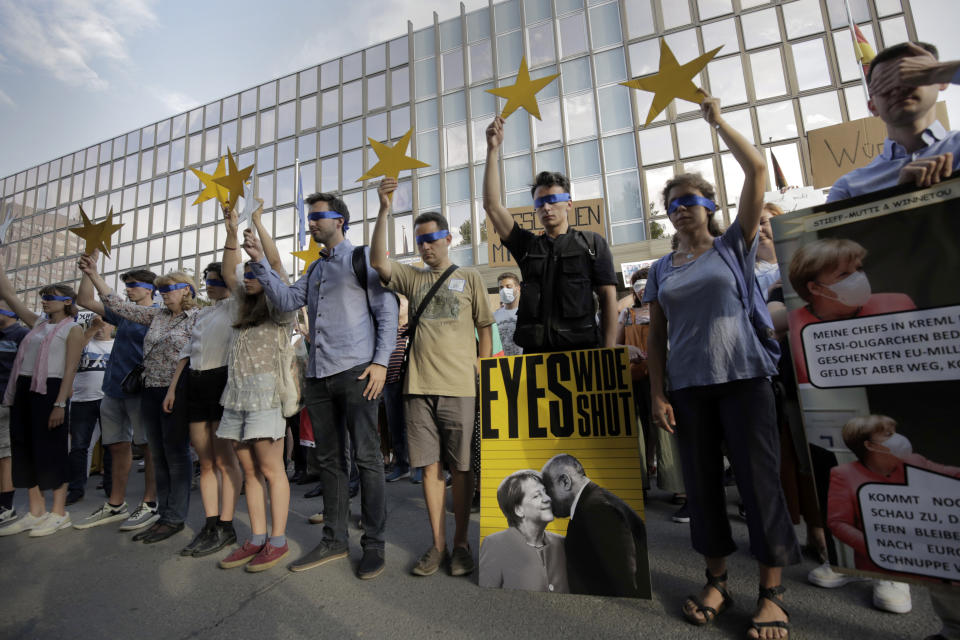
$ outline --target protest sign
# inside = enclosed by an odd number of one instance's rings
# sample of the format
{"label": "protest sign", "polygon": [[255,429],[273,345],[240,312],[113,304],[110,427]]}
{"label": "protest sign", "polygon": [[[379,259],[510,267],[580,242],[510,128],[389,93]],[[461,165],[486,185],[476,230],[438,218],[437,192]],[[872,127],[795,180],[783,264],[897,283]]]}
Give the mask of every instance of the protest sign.
{"label": "protest sign", "polygon": [[[480,391],[481,447],[481,517],[480,586],[650,598],[650,586],[643,512],[642,472],[638,443],[638,429],[627,352],[621,348],[535,354],[481,360]],[[540,542],[542,556],[533,548]],[[574,499],[577,505],[570,519]]]}
{"label": "protest sign", "polygon": [[650,267],[656,260],[642,260],[638,261],[621,263],[620,267],[623,279],[624,286],[630,289],[630,279],[635,272],[645,267]]}
{"label": "protest sign", "polygon": [[[592,231],[606,237],[603,208],[605,204],[601,198],[588,200],[572,201],[568,216],[568,222],[571,229],[579,229],[583,231]],[[493,225],[487,225],[488,243],[488,261],[490,267],[516,266],[517,264],[508,250],[503,244]],[[507,209],[510,213],[520,228],[529,230],[535,233],[540,233],[544,230],[537,217],[535,208],[531,205]]]}
{"label": "protest sign", "polygon": [[953,180],[907,194],[897,188],[775,217],[772,221],[789,317],[790,347],[815,480],[828,501],[820,506],[833,539],[831,565],[850,572],[901,580],[960,580],[960,434],[950,404],[960,393],[960,289],[955,284],[960,268],[960,180]]}

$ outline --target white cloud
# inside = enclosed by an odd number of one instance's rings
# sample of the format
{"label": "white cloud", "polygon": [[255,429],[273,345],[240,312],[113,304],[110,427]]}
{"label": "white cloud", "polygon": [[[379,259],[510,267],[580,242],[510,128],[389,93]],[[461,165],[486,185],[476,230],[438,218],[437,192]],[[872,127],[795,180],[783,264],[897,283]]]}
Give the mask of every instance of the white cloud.
{"label": "white cloud", "polygon": [[156,24],[156,17],[149,5],[152,0],[34,0],[28,3],[15,0],[0,0],[0,24],[4,25],[0,33],[0,60],[6,58],[8,64],[38,67],[67,85],[103,89],[108,83],[97,69],[97,62],[100,58],[118,62],[128,61],[127,38],[140,30]]}
{"label": "white cloud", "polygon": [[0,88],[0,105],[6,105],[12,107],[16,106],[13,100]]}
{"label": "white cloud", "polygon": [[157,88],[153,88],[151,92],[164,106],[166,112],[179,114],[195,107],[199,104],[199,101],[188,95],[180,92],[166,90]]}

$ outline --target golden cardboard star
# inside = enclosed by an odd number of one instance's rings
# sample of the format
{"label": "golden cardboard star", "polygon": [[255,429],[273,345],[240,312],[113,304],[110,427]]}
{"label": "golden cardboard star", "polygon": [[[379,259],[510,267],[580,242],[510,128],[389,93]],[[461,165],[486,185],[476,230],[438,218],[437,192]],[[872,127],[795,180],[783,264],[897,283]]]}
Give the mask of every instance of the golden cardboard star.
{"label": "golden cardboard star", "polygon": [[113,211],[111,207],[105,220],[99,223],[94,224],[85,213],[82,207],[78,205],[83,223],[81,227],[71,227],[69,231],[84,239],[85,243],[84,255],[91,255],[98,249],[109,258],[111,247],[111,236],[124,225],[114,224],[112,219]]}
{"label": "golden cardboard star", "polygon": [[514,85],[485,90],[494,95],[508,100],[500,117],[505,119],[521,106],[537,119],[541,119],[538,105],[535,95],[561,74],[554,74],[540,78],[531,80],[525,58],[523,56]]}
{"label": "golden cardboard star", "polygon": [[226,203],[229,196],[229,190],[214,181],[227,176],[225,158],[221,157],[213,174],[211,175],[194,168],[190,168],[200,181],[204,187],[200,192],[196,200],[193,204],[196,205],[214,197],[222,203]]}
{"label": "golden cardboard star", "polygon": [[214,178],[214,183],[225,188],[228,192],[228,196],[225,201],[221,200],[221,203],[228,208],[232,209],[235,205],[239,197],[243,195],[244,188],[244,184],[249,178],[253,169],[253,165],[238,170],[236,163],[232,154],[228,146],[228,153],[226,157],[229,171],[227,175],[218,178]]}
{"label": "golden cardboard star", "polygon": [[412,129],[399,139],[392,148],[371,138],[367,138],[378,158],[377,162],[356,181],[358,182],[380,176],[397,178],[400,172],[404,170],[426,167],[431,165],[406,155],[412,133]]}
{"label": "golden cardboard star", "polygon": [[309,241],[308,248],[300,251],[293,251],[292,255],[304,262],[304,265],[301,271],[301,275],[306,273],[312,263],[319,259],[323,247],[314,240],[311,235]]}
{"label": "golden cardboard star", "polygon": [[660,45],[660,60],[658,72],[653,75],[620,83],[625,86],[655,93],[644,127],[650,123],[675,97],[699,104],[703,101],[704,94],[693,84],[693,79],[717,53],[723,47],[718,47],[682,65],[679,64],[666,42],[661,38]]}

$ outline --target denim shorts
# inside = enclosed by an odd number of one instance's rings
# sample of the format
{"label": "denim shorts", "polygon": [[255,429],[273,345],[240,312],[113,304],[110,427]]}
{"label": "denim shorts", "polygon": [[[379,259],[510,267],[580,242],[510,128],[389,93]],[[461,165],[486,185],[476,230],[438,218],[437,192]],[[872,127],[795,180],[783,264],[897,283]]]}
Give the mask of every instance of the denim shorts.
{"label": "denim shorts", "polygon": [[258,411],[239,411],[225,408],[216,433],[217,437],[237,441],[246,441],[260,439],[270,439],[275,441],[284,437],[286,432],[286,422],[279,407]]}
{"label": "denim shorts", "polygon": [[10,408],[6,406],[0,406],[0,459],[11,457],[10,422]]}

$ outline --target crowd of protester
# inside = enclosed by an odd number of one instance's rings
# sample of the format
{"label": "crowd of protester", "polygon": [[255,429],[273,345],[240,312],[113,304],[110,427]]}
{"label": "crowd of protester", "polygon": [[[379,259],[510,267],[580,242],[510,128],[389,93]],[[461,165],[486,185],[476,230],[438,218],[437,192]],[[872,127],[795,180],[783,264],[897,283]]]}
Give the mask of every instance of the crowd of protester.
{"label": "crowd of protester", "polygon": [[[480,272],[451,263],[449,222],[439,213],[421,212],[413,222],[423,269],[389,259],[386,240],[396,179],[386,177],[378,187],[380,208],[368,247],[354,247],[345,236],[351,213],[337,194],[308,196],[310,233],[324,252],[290,285],[278,250],[255,210],[250,228],[240,232],[237,212],[225,208],[223,258],[204,269],[204,302],[191,275],[135,269],[122,274],[125,297],[112,290],[97,272],[97,254],[79,257],[80,287],[52,284],[40,290],[42,313],[35,313],[0,271],[0,387],[5,387],[0,426],[0,537],[26,532],[35,537],[117,523],[147,545],[164,541],[186,527],[195,465],[204,519],[180,555],[200,558],[239,543],[219,561],[223,569],[267,570],[290,555],[285,533],[290,501],[287,458],[296,458],[297,478],[319,480],[325,509],[310,520],[323,525],[317,545],[287,566],[298,573],[347,556],[349,503],[360,488],[363,555],[355,573],[366,580],[384,571],[387,522],[385,483],[408,478],[422,484],[430,536],[411,573],[426,577],[445,567],[451,575],[470,575],[476,566],[467,535],[479,467],[475,363],[481,357],[620,346],[628,350],[645,467],[680,509],[672,519],[689,523],[693,549],[705,558],[706,584],[681,604],[682,615],[693,625],[707,625],[730,606],[726,557],[735,551],[725,500],[725,459],[736,481],[760,582],[748,637],[781,639],[790,632],[781,569],[802,559],[794,525],[806,522],[806,552],[822,564],[810,581],[829,588],[846,582],[832,572],[797,407],[781,282],[769,219],[782,211],[764,202],[768,171],[760,151],[723,119],[718,99],[703,95],[702,116],[732,153],[744,174],[736,218],[724,231],[718,222],[715,187],[698,174],[681,173],[666,183],[661,197],[676,233],[673,251],[629,279],[632,303],[618,314],[613,258],[603,236],[569,227],[570,183],[561,173],[541,172],[530,189],[542,234],[521,228],[504,206],[498,165],[505,124],[498,116],[488,128],[483,203],[487,216],[520,268],[497,278],[500,307],[493,311]],[[908,44],[882,51],[871,68],[871,108],[889,127],[884,155],[840,180],[831,201],[905,182],[927,186],[950,176],[960,158],[960,134],[944,131],[931,115],[939,84],[957,80],[957,63],[937,63],[935,48]],[[104,450],[104,505],[75,521],[65,507],[84,498],[95,424]],[[844,303],[812,268],[808,279],[791,271],[789,278],[814,315],[863,307]],[[758,333],[737,292],[750,282],[770,305],[757,310],[782,340]],[[132,512],[126,500],[134,444],[144,453],[145,490]],[[947,637],[955,637],[956,597],[933,598]],[[902,584],[876,606],[895,612],[910,611],[909,589]],[[251,535],[241,542],[233,522],[239,496],[245,497]],[[27,489],[29,512],[19,516],[13,507],[13,487]],[[454,528],[450,545],[444,495],[452,489]],[[77,323],[78,306],[94,314],[84,327]],[[385,471],[382,439],[393,458]],[[308,424],[313,447],[300,446]],[[294,335],[303,308],[307,327]],[[387,418],[383,436],[379,418],[381,402]]]}

